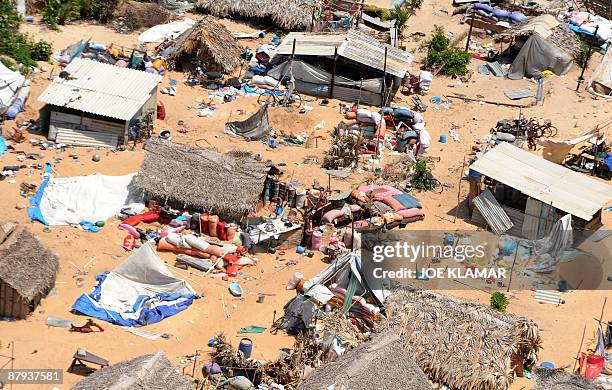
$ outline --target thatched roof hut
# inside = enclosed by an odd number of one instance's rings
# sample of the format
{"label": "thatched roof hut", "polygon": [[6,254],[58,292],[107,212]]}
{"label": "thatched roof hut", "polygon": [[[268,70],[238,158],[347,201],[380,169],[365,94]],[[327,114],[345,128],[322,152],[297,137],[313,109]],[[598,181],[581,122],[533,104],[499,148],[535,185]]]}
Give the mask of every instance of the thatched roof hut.
{"label": "thatched roof hut", "polygon": [[234,17],[248,19],[256,18],[265,19],[270,19],[279,27],[286,29],[306,28],[311,25],[312,14],[315,4],[315,0],[285,0],[281,1],[267,0],[199,0],[196,4],[196,9],[219,17]]}
{"label": "thatched roof hut", "polygon": [[192,390],[193,388],[188,379],[181,375],[164,354],[160,351],[152,354],[145,355],[104,368],[97,371],[84,380],[75,385],[71,390],[95,390],[116,389],[135,390],[139,389],[156,390],[163,390],[167,389],[180,390]]}
{"label": "thatched roof hut", "polygon": [[243,51],[238,41],[227,28],[212,17],[208,16],[204,16],[197,24],[183,33],[163,49],[168,64],[171,69],[182,69],[186,64],[203,63],[208,71],[219,71],[232,72],[240,63],[240,57]]}
{"label": "thatched roof hut", "polygon": [[431,390],[432,386],[425,375],[402,347],[402,341],[397,335],[391,333],[377,335],[374,339],[347,352],[335,361],[324,365],[319,368],[299,385],[297,390],[315,390],[333,388],[337,390],[350,390],[354,389],[369,390],[403,389],[418,390]]}
{"label": "thatched roof hut", "polygon": [[262,191],[267,169],[264,164],[253,159],[248,152],[234,151],[222,154],[215,149],[200,149],[159,139],[151,139],[145,145],[146,154],[139,173],[134,180],[135,186],[146,192],[149,197],[177,207],[189,207],[212,212],[238,216],[255,210]]}
{"label": "thatched roof hut", "polygon": [[58,257],[41,243],[34,235],[23,226],[13,222],[5,223],[0,223],[0,317],[7,316],[18,318],[25,318],[49,292],[54,286],[59,266]]}
{"label": "thatched roof hut", "polygon": [[450,388],[464,390],[507,390],[514,378],[514,370],[522,372],[524,364],[528,365],[536,361],[536,355],[541,343],[537,324],[527,318],[497,312],[487,307],[456,298],[423,291],[401,291],[393,294],[386,302],[389,324],[398,330],[409,355],[429,377],[432,381],[446,385]]}
{"label": "thatched roof hut", "polygon": [[533,390],[604,390],[604,388],[596,383],[581,376],[572,374],[562,369],[551,369],[543,367],[539,367],[534,370],[536,383]]}

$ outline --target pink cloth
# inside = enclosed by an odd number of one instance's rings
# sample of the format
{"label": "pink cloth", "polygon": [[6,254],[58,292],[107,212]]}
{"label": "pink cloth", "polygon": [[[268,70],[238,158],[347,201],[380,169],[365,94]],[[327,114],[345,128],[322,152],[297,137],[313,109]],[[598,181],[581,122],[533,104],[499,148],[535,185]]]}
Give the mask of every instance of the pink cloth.
{"label": "pink cloth", "polygon": [[424,214],[422,210],[417,208],[413,208],[409,209],[406,209],[398,211],[397,213],[401,215],[402,217],[407,218],[420,217],[424,216]]}
{"label": "pink cloth", "polygon": [[387,196],[381,199],[381,201],[391,207],[394,211],[398,212],[407,209],[401,203],[390,195]]}

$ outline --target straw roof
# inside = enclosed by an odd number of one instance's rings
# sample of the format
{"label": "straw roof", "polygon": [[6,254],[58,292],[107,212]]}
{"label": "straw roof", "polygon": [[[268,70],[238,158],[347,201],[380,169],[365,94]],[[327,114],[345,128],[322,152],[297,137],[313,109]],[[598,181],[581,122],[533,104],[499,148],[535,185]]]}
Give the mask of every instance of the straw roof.
{"label": "straw roof", "polygon": [[148,141],[145,145],[146,154],[139,173],[134,180],[135,186],[143,190],[152,198],[181,207],[190,207],[212,212],[238,215],[255,210],[262,191],[266,173],[266,165],[256,161],[246,152],[234,151],[223,154],[214,149],[200,149],[155,138]]}
{"label": "straw roof", "polygon": [[390,333],[377,335],[374,339],[347,352],[333,362],[326,364],[319,368],[299,385],[297,390],[316,390],[332,388],[336,390],[350,390],[354,389],[369,390],[392,390],[399,389],[422,390],[431,390],[432,386],[425,375],[402,347],[402,341],[397,335]]}
{"label": "straw roof", "polygon": [[197,24],[179,36],[171,45],[170,52],[167,57],[167,61],[170,67],[175,69],[178,68],[182,60],[193,60],[204,63],[207,70],[212,71],[219,71],[232,72],[240,63],[240,59],[243,49],[240,45],[237,40],[228,29],[211,16],[205,16]]}
{"label": "straw roof", "polygon": [[603,390],[604,388],[590,380],[578,375],[574,375],[565,371],[562,369],[551,369],[543,367],[539,367],[535,369],[536,384],[532,390]]}
{"label": "straw roof", "polygon": [[0,223],[0,280],[8,284],[25,299],[31,300],[39,294],[45,295],[54,285],[59,265],[58,257],[41,243],[35,236],[24,227],[16,223]]}
{"label": "straw roof", "polygon": [[397,328],[409,355],[429,377],[433,381],[455,389],[468,390],[503,390],[508,389],[513,379],[514,369],[526,363],[534,362],[541,343],[538,326],[527,318],[497,312],[487,307],[455,298],[424,291],[400,291],[392,295],[386,302],[389,325]]}
{"label": "straw roof", "polygon": [[304,28],[310,25],[311,21],[314,4],[314,0],[285,0],[281,1],[267,0],[199,0],[196,4],[196,9],[220,17],[226,17],[230,16],[242,18],[255,18],[270,19],[279,27],[287,29]]}
{"label": "straw roof", "polygon": [[180,390],[192,390],[193,388],[188,379],[181,375],[164,354],[160,351],[155,353],[138,357],[134,359],[122,362],[96,371],[84,380],[76,384],[72,389],[75,390],[98,390],[111,389],[134,390],[163,390],[167,389]]}

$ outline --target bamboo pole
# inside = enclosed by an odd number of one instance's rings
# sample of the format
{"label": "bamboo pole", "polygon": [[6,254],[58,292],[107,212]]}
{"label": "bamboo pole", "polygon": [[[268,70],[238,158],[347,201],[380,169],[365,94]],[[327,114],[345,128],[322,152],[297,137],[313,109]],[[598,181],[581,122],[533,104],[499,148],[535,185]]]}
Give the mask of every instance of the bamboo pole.
{"label": "bamboo pole", "polygon": [[585,323],[583,330],[583,332],[579,348],[577,353],[572,371],[572,374],[576,373],[575,372],[577,362],[578,364],[579,356],[581,351],[585,336],[586,330],[586,325]]}
{"label": "bamboo pole", "polygon": [[464,155],[462,167],[460,173],[459,184],[458,184],[457,205],[453,223],[456,223],[458,216],[459,208],[460,204],[461,190],[461,186],[463,177],[463,173],[465,168],[466,160],[466,155]]}

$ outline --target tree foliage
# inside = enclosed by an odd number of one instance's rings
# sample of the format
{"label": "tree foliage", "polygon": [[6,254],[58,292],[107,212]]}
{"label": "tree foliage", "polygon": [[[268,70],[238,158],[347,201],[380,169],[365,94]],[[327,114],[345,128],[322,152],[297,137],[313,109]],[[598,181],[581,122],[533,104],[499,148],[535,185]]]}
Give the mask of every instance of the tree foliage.
{"label": "tree foliage", "polygon": [[491,308],[497,311],[501,312],[505,312],[509,303],[509,302],[505,294],[501,292],[494,292],[491,296],[490,300],[490,304]]}
{"label": "tree foliage", "polygon": [[446,36],[442,27],[436,27],[431,39],[426,43],[427,51],[427,55],[425,65],[428,69],[435,68],[439,68],[442,73],[447,75],[456,76],[465,75],[468,71],[467,67],[471,60],[471,56],[468,52],[455,48],[449,47],[451,41]]}

